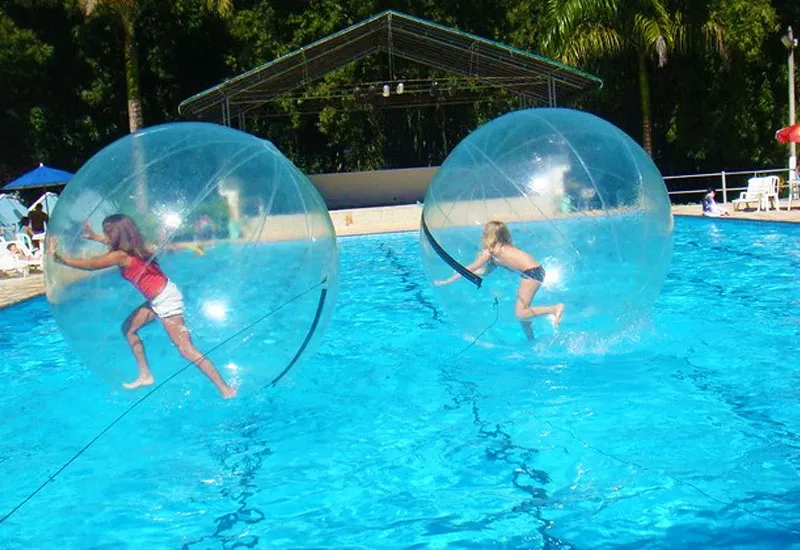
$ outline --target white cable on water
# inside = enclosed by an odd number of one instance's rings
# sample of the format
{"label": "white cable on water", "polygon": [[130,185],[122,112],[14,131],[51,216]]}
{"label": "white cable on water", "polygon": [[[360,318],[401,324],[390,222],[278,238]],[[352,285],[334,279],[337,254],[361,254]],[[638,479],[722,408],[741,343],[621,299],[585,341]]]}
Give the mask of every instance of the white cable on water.
{"label": "white cable on water", "polygon": [[[191,367],[195,366],[196,362],[190,362],[153,387],[153,388],[127,408],[85,445],[80,449],[55,472],[51,475],[39,486],[5,515],[0,518],[0,524],[2,524],[34,497],[86,451],[106,433],[110,430],[138,406],[166,384]],[[270,310],[254,321],[202,354],[201,358],[205,358],[210,354],[245,332],[249,330],[254,326],[308,293],[325,284],[324,280],[307,289],[280,305]]]}

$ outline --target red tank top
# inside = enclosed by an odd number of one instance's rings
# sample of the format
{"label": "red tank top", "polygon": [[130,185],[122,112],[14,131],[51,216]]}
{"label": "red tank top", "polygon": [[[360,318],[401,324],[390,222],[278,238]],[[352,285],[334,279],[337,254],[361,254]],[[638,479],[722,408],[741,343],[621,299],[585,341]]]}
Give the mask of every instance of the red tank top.
{"label": "red tank top", "polygon": [[168,280],[155,260],[148,262],[132,255],[129,266],[121,268],[121,273],[124,278],[132,283],[148,300],[152,300],[160,294],[167,285]]}

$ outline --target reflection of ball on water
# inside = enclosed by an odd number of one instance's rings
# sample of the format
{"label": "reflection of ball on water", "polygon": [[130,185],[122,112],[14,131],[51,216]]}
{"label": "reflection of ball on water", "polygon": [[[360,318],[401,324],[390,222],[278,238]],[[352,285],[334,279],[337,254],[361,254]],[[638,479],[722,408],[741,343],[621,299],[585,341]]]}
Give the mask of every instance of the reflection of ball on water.
{"label": "reflection of ball on water", "polygon": [[[157,250],[157,263],[184,296],[184,319],[197,349],[208,357],[226,380],[240,386],[240,395],[262,389],[307,355],[323,331],[334,305],[338,278],[338,252],[333,228],[325,203],[308,179],[269,142],[223,126],[201,123],[177,123],[150,128],[119,140],[98,153],[84,165],[65,189],[49,223],[48,240],[58,239],[60,253],[69,258],[87,258],[107,252],[106,246],[83,237],[84,223],[88,221],[96,234],[103,231],[102,220],[117,212],[131,217],[147,242]],[[87,366],[110,379],[116,388],[137,376],[136,362],[121,329],[124,319],[146,299],[114,268],[90,272],[67,267],[48,255],[45,259],[46,294],[61,331]],[[187,364],[157,321],[139,331],[157,384]],[[183,389],[192,388],[211,396],[214,388],[194,366],[170,384]]]}
{"label": "reflection of ball on water", "polygon": [[[531,305],[542,306],[563,302],[566,306],[560,333],[612,334],[647,311],[659,294],[672,254],[672,220],[670,203],[662,177],[648,155],[621,130],[594,115],[567,109],[544,108],[513,112],[489,122],[464,139],[446,159],[428,188],[424,203],[421,242],[425,267],[431,280],[445,280],[460,266],[469,266],[480,249],[483,225],[490,221],[503,221],[510,231],[513,245],[531,254],[544,267],[546,276]],[[452,321],[474,336],[496,321],[480,340],[514,344],[526,341],[514,309],[521,274],[499,268],[473,280],[462,278],[434,289]],[[551,316],[534,317],[532,326],[537,337],[552,333]]]}

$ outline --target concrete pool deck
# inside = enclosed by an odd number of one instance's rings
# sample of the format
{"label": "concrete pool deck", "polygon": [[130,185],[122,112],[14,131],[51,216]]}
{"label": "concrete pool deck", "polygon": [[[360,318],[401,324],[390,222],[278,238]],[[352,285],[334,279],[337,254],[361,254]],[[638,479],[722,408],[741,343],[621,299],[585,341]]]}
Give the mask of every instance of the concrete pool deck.
{"label": "concrete pool deck", "polygon": [[[734,211],[732,205],[728,203],[720,205],[731,213],[729,219],[737,219],[761,221],[786,222],[800,223],[800,201],[793,201],[792,210],[787,211],[787,200],[780,200],[778,210],[773,209],[759,212],[754,209]],[[672,213],[676,216],[689,216],[702,217],[702,208],[700,204],[687,204],[683,205],[672,205]]]}
{"label": "concrete pool deck", "polygon": [[[335,210],[330,212],[336,234],[340,237],[371,234],[418,231],[421,212],[421,206],[417,204],[409,205]],[[0,309],[40,295],[44,295],[44,279],[41,273],[37,272],[25,277],[4,278],[0,275]],[[780,222],[800,223],[800,204],[794,209],[787,212],[785,201],[780,203],[780,209],[760,212],[753,210],[733,212],[733,208],[728,204],[722,205],[731,212],[731,216],[723,219],[735,219]],[[702,213],[700,204],[672,205],[673,215],[702,217]]]}
{"label": "concrete pool deck", "polygon": [[38,272],[25,277],[4,278],[0,277],[0,309],[31,298],[44,294],[44,275]]}

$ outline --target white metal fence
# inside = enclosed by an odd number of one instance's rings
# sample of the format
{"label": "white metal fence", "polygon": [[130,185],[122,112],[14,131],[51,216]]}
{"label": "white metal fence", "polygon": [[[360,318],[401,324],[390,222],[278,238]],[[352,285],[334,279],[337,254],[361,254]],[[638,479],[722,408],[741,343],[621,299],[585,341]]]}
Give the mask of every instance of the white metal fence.
{"label": "white metal fence", "polygon": [[[746,181],[752,177],[774,174],[788,173],[788,168],[778,168],[774,169],[766,169],[739,171],[726,171],[697,174],[663,176],[667,185],[670,198],[681,195],[697,195],[699,199],[704,195],[708,187],[712,187],[721,190],[723,202],[728,203],[728,193],[733,192],[746,190],[747,186]],[[705,179],[709,183],[701,189],[669,191],[669,181],[686,180],[688,179]]]}

